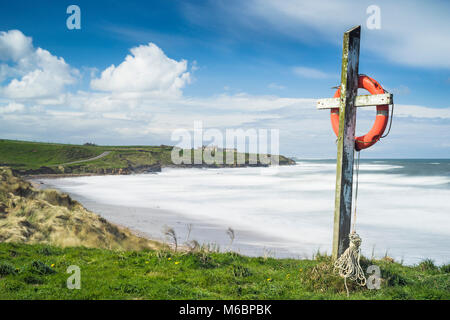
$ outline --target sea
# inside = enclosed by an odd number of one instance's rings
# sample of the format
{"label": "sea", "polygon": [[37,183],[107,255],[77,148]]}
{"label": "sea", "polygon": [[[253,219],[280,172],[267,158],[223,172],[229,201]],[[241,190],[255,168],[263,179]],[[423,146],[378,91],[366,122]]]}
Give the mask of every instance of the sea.
{"label": "sea", "polygon": [[[232,250],[250,256],[311,258],[318,253],[331,253],[333,231],[336,160],[300,160],[296,165],[264,168],[222,168],[218,169],[168,168],[159,173],[147,174],[76,177],[52,179],[38,179],[46,187],[56,188],[69,194],[89,209],[113,222],[127,227],[142,235],[163,241],[172,242],[164,234],[168,227],[174,229],[179,244],[196,242],[217,248],[222,251]],[[356,210],[355,231],[362,237],[361,253],[370,258],[381,258],[388,256],[399,262],[410,265],[417,264],[426,259],[431,259],[438,265],[450,263],[450,159],[410,159],[378,160],[361,160],[358,177],[358,196],[353,205]]]}

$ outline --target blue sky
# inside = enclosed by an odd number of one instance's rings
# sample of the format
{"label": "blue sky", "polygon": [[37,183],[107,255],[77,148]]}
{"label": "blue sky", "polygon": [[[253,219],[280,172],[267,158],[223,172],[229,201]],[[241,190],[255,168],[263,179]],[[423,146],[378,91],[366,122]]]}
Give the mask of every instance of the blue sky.
{"label": "blue sky", "polygon": [[[376,79],[395,96],[396,112],[391,135],[367,151],[366,157],[400,158],[405,157],[450,157],[450,23],[447,18],[450,12],[450,4],[445,1],[330,1],[260,0],[238,1],[17,1],[0,3],[0,85],[0,136],[4,138],[77,143],[92,141],[103,144],[175,144],[169,139],[176,128],[193,128],[193,121],[203,121],[204,128],[268,128],[280,130],[280,152],[289,155],[330,158],[335,156],[334,138],[326,111],[315,111],[314,99],[332,96],[332,86],[339,84],[342,33],[354,25],[362,24],[360,71]],[[81,8],[81,30],[69,30],[66,26],[66,8],[73,3]],[[367,6],[375,4],[380,8],[381,28],[372,30],[366,28]],[[361,111],[357,119],[357,132],[363,133],[369,129],[375,112]]]}

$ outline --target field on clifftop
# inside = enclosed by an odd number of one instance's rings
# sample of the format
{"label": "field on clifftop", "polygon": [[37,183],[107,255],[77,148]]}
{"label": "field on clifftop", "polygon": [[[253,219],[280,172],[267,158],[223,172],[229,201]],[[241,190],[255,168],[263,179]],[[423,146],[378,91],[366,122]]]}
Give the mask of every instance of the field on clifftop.
{"label": "field on clifftop", "polygon": [[[30,174],[95,173],[101,174],[106,173],[119,172],[120,169],[125,170],[131,167],[148,166],[148,167],[166,165],[170,164],[170,153],[173,147],[165,146],[128,146],[118,147],[112,146],[80,145],[62,144],[6,140],[0,140],[0,165],[11,167],[12,169],[21,174]],[[81,161],[99,156],[106,152],[107,155],[98,159],[90,161],[75,163],[70,162]]]}
{"label": "field on clifftop", "polygon": [[[187,165],[174,165],[171,160],[172,146],[112,146],[80,145],[34,142],[11,140],[0,140],[0,166],[9,166],[16,172],[23,175],[42,174],[106,174],[110,173],[121,174],[150,171],[159,171],[161,167],[174,166],[184,167]],[[279,159],[280,165],[294,164],[293,160],[280,155]],[[213,165],[209,167],[236,166],[234,165]],[[243,153],[234,152],[235,163],[238,155]],[[249,157],[248,152],[245,156],[247,164]],[[224,161],[227,153],[224,152]],[[97,159],[89,160],[96,157],[101,157]]]}

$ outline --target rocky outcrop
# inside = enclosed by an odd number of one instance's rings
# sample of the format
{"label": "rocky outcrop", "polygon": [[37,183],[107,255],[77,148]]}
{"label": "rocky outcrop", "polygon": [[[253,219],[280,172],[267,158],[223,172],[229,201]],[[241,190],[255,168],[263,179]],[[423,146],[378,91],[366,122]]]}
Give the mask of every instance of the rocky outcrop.
{"label": "rocky outcrop", "polygon": [[77,176],[88,175],[123,175],[143,173],[148,173],[161,172],[161,164],[154,164],[150,165],[135,165],[137,166],[129,165],[128,167],[120,168],[93,168],[81,165],[73,166],[44,167],[36,169],[20,170],[13,170],[14,174],[29,177],[38,176],[42,177],[46,176],[50,177],[54,176],[63,177]]}
{"label": "rocky outcrop", "polygon": [[[225,163],[221,164],[209,164],[205,163],[199,164],[172,164],[169,156],[162,157],[158,151],[158,156],[154,156],[146,158],[141,155],[132,154],[129,158],[121,154],[114,154],[116,162],[107,162],[99,164],[85,163],[70,163],[63,165],[47,167],[45,166],[35,169],[20,169],[14,170],[14,174],[31,177],[39,176],[58,177],[70,176],[93,175],[122,175],[160,172],[162,167],[187,168],[226,168],[249,167],[266,167],[270,166],[258,160],[258,163],[229,164]],[[292,165],[296,162],[289,158],[280,155],[278,161],[279,166],[288,165]],[[153,151],[139,150],[134,150],[140,153],[153,154]]]}
{"label": "rocky outcrop", "polygon": [[56,167],[49,167],[43,166],[41,167],[36,169],[18,170],[13,170],[14,174],[25,175],[39,175],[58,174],[63,173],[65,172],[61,172],[61,170]]}
{"label": "rocky outcrop", "polygon": [[148,173],[161,172],[161,166],[158,162],[157,164],[149,165],[145,165],[131,166],[127,168],[127,172],[130,173]]}

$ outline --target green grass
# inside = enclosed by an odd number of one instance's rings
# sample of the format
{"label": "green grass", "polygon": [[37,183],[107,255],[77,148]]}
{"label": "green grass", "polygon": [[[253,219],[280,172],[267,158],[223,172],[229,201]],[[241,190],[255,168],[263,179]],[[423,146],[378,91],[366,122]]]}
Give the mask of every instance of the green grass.
{"label": "green grass", "polygon": [[[114,251],[79,247],[73,248],[62,248],[44,245],[35,245],[0,243],[0,299],[7,299],[347,299],[342,279],[333,274],[329,257],[319,256],[314,260],[277,259],[251,258],[232,253],[197,252],[191,253],[175,253],[171,251]],[[383,279],[381,290],[370,290],[350,284],[350,299],[450,299],[449,266],[437,267],[429,263],[411,267],[383,260],[371,261],[363,259],[363,265],[374,264],[380,266]],[[78,265],[81,270],[81,290],[67,290],[66,282],[69,275],[66,271],[69,265]]]}
{"label": "green grass", "polygon": [[42,166],[49,166],[87,158],[94,157],[102,153],[102,149],[94,146],[82,146],[47,143],[39,143],[22,141],[6,140],[0,140],[0,165],[9,166],[15,169],[36,169]]}
{"label": "green grass", "polygon": [[44,166],[52,166],[89,158],[97,156],[106,151],[112,151],[110,155],[100,159],[88,162],[90,164],[103,165],[114,165],[118,167],[126,166],[128,160],[132,162],[143,162],[144,157],[146,163],[154,163],[161,160],[165,163],[170,159],[170,152],[173,147],[167,146],[95,146],[34,142],[11,140],[0,140],[0,164],[15,169],[35,169]]}
{"label": "green grass", "polygon": [[[171,155],[172,147],[163,145],[159,146],[111,146],[79,145],[48,143],[7,140],[0,140],[0,166],[8,166],[20,174],[29,174],[50,173],[48,172],[39,172],[40,168],[45,167],[50,167],[56,174],[61,173],[110,173],[113,169],[115,173],[120,169],[127,170],[131,168],[138,168],[141,166],[151,166],[158,165],[162,167],[168,166],[172,166]],[[106,151],[110,151],[110,154],[99,159],[81,163],[65,165],[63,171],[57,166],[70,162],[92,158],[101,154]],[[294,163],[289,159],[280,155],[280,164],[285,164]],[[250,156],[246,153],[246,160]]]}

